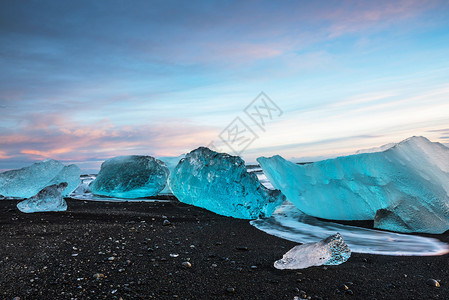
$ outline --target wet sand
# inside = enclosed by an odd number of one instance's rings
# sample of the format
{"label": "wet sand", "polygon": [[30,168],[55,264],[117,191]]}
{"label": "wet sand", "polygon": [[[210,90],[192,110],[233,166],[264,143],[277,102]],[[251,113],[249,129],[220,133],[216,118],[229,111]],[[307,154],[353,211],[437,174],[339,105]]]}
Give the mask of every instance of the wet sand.
{"label": "wet sand", "polygon": [[[202,209],[181,204],[177,202],[100,202],[73,200],[68,199],[68,212],[24,214],[18,211],[15,206],[18,201],[0,200],[0,299],[94,299],[292,299],[296,296],[314,299],[447,299],[449,295],[449,255],[429,257],[406,257],[373,255],[353,253],[347,262],[339,266],[313,267],[302,270],[276,270],[272,263],[297,244],[267,234],[251,226],[247,220],[240,220],[220,216]],[[442,235],[428,235],[449,243],[449,231]],[[426,282],[431,278],[440,281],[440,287],[431,286]],[[167,219],[170,225],[164,224]]]}

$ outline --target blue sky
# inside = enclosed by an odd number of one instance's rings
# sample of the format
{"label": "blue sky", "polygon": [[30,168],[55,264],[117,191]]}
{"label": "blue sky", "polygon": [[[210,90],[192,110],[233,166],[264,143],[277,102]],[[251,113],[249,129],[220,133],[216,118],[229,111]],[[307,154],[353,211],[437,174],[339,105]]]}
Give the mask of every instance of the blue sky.
{"label": "blue sky", "polygon": [[[294,160],[314,160],[352,153],[359,149],[399,141],[412,135],[423,135],[434,141],[449,143],[449,3],[445,1],[101,1],[4,1],[0,5],[0,170],[22,167],[33,161],[50,158],[77,163],[86,170],[96,169],[103,160],[117,155],[142,154],[157,156],[177,155],[214,141],[222,151],[230,152],[219,136],[237,116],[258,136],[241,154],[246,161],[253,162],[257,157],[278,154]],[[262,90],[283,111],[260,128],[243,112]]]}

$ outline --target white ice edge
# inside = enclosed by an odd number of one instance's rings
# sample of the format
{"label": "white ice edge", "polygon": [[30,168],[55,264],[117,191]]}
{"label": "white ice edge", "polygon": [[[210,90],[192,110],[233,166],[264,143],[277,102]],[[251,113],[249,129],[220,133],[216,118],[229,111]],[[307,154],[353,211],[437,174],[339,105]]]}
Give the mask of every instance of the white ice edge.
{"label": "white ice edge", "polygon": [[300,211],[292,204],[287,202],[283,205],[273,214],[271,218],[260,219],[251,221],[250,224],[267,233],[281,238],[300,243],[305,243],[316,242],[338,232],[340,233],[345,241],[349,246],[352,252],[383,255],[404,256],[430,256],[441,255],[449,253],[449,245],[442,242],[437,239],[413,235],[395,233],[352,226],[323,221],[314,218],[304,214]]}

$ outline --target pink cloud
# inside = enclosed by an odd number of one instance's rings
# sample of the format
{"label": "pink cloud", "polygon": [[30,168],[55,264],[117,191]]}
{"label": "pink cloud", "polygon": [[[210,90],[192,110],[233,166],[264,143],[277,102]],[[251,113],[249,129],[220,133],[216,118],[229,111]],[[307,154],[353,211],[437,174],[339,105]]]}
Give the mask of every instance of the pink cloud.
{"label": "pink cloud", "polygon": [[[62,119],[42,116],[43,120],[36,118],[31,118],[28,123],[21,128],[21,135],[12,133],[1,136],[3,148],[0,152],[0,159],[24,157],[28,160],[39,160],[47,158],[51,158],[64,161],[82,161],[95,159],[103,159],[120,155],[142,154],[160,156],[179,155],[201,145],[205,145],[216,136],[218,129],[211,126],[199,126],[180,120],[173,122],[157,123],[153,125],[135,126],[117,126],[105,119],[101,121],[85,125],[79,124],[66,117],[66,124],[60,124]],[[33,124],[43,124],[45,119],[45,126],[33,126]]]}
{"label": "pink cloud", "polygon": [[7,159],[13,157],[9,155],[6,155],[8,154],[4,151],[0,151],[0,159]]}
{"label": "pink cloud", "polygon": [[33,155],[34,156],[42,157],[47,158],[51,158],[55,156],[56,155],[71,152],[73,149],[69,147],[65,148],[54,149],[49,151],[43,151],[28,149],[21,150],[20,153]]}

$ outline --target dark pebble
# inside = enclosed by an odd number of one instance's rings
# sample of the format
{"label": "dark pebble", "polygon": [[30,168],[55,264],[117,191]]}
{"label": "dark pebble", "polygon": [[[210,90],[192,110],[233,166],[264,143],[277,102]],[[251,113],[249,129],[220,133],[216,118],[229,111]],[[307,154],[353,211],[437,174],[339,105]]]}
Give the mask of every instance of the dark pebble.
{"label": "dark pebble", "polygon": [[243,246],[236,247],[236,250],[243,251],[248,251],[249,250],[248,247],[244,246]]}
{"label": "dark pebble", "polygon": [[385,285],[386,288],[390,288],[391,289],[396,288],[396,286],[394,284],[390,283]]}

